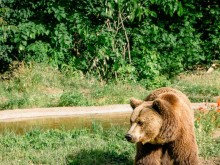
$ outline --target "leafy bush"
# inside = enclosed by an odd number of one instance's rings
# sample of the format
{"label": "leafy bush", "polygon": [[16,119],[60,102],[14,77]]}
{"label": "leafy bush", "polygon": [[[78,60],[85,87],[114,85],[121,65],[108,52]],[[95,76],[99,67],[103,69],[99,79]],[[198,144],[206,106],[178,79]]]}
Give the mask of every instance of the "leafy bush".
{"label": "leafy bush", "polygon": [[173,0],[169,1],[155,0],[146,1],[140,0],[133,0],[127,1],[123,0],[113,1],[87,0],[83,2],[50,0],[46,1],[41,0],[35,1],[29,1],[7,0],[0,3],[0,12],[2,16],[0,18],[0,35],[3,36],[0,40],[0,62],[3,70],[7,69],[8,64],[14,60],[27,61],[47,62],[54,66],[58,66],[60,69],[71,68],[74,70],[80,70],[86,73],[91,73],[102,79],[108,80],[112,79],[140,80],[146,83],[147,88],[153,84],[157,86],[163,85],[167,78],[172,77],[186,69],[192,69],[195,64],[208,64],[215,60],[219,60],[220,44],[220,40],[218,36],[220,35],[220,7],[217,0],[205,2],[201,0],[185,1],[179,1]]}
{"label": "leafy bush", "polygon": [[83,96],[84,95],[78,92],[67,93],[69,92],[62,94],[62,96],[60,98],[60,104],[58,105],[63,106],[79,106],[83,105],[87,106],[89,105],[86,98]]}

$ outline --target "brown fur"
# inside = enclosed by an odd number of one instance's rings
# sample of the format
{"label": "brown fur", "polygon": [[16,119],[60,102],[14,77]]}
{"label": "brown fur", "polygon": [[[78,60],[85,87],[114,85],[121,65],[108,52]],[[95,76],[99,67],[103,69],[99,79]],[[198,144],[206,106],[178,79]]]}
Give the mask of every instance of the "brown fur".
{"label": "brown fur", "polygon": [[190,107],[191,107],[191,103],[187,96],[180,91],[176,89],[169,87],[161,87],[163,88],[159,88],[155,90],[144,99],[144,101],[152,101],[159,97],[160,94],[170,93],[171,92],[175,94],[182,99],[183,99],[184,102]]}
{"label": "brown fur", "polygon": [[[130,142],[136,143],[137,147],[135,162],[136,165],[180,165],[195,165],[199,164],[198,157],[198,151],[195,137],[194,128],[194,119],[193,112],[190,107],[190,102],[186,95],[176,89],[170,88],[161,88],[154,91],[143,101],[132,98],[131,101],[131,105],[134,110],[131,116],[131,127],[126,137]],[[151,102],[145,102],[147,101],[153,101]]]}

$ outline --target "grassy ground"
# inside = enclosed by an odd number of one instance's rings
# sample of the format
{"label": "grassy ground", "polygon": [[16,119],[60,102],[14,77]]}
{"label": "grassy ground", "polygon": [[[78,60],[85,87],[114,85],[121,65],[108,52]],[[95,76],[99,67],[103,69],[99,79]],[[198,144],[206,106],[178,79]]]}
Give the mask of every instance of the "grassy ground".
{"label": "grassy ground", "polygon": [[20,164],[25,165],[35,164],[60,165],[64,164],[71,165],[90,165],[95,164],[99,165],[116,164],[122,164],[127,165],[132,164],[135,149],[133,145],[124,140],[124,135],[126,130],[122,128],[113,127],[107,130],[103,129],[103,127],[99,124],[94,124],[92,129],[86,129],[66,131],[62,130],[49,130],[45,132],[36,129],[23,135],[16,135],[12,133],[6,133],[0,136],[0,152],[2,153],[0,159],[0,164],[5,165],[16,165]]}
{"label": "grassy ground", "polygon": [[[115,127],[115,126],[108,129],[103,128],[101,124],[94,123],[92,129],[70,130],[60,130],[56,129],[45,131],[39,129],[35,129],[23,135],[18,135],[8,132],[0,135],[0,164],[5,165],[28,165],[33,164],[38,165],[42,164],[51,165],[128,165],[132,165],[135,153],[135,145],[130,143],[125,140],[124,136],[128,128]],[[220,162],[220,141],[220,136],[212,138],[213,131],[220,127],[220,120],[218,112],[214,111],[206,112],[196,112],[196,119],[195,123],[196,129],[197,141],[199,146],[200,156],[204,159],[217,158],[217,161]]]}
{"label": "grassy ground", "polygon": [[174,79],[171,86],[181,90],[182,91],[189,97],[192,102],[216,102],[219,97],[220,99],[220,71],[218,70],[215,71],[215,72],[208,74],[204,72],[194,72],[183,74],[177,77],[177,79]]}
{"label": "grassy ground", "polygon": [[13,70],[9,75],[1,75],[5,80],[0,82],[0,109],[30,108],[35,107],[45,107],[68,106],[82,106],[98,105],[115,104],[119,104],[128,103],[129,98],[133,96],[139,97],[143,98],[146,94],[146,90],[138,84],[134,83],[118,82],[107,83],[98,81],[92,77],[87,77],[83,76],[80,72],[69,71],[65,71],[61,72],[56,69],[46,66],[43,64],[37,64],[25,65],[21,64],[18,68]]}
{"label": "grassy ground", "polygon": [[[195,126],[197,142],[199,148],[200,154],[201,157],[205,158],[216,157],[220,158],[220,117],[220,113],[214,110],[208,111],[201,110],[197,110],[197,111],[195,114]],[[220,159],[218,160],[220,164]]]}
{"label": "grassy ground", "polygon": [[[30,108],[39,107],[73,106],[107,105],[108,104],[127,104],[130,97],[135,97],[143,99],[152,89],[147,89],[139,83],[122,81],[105,83],[104,81],[98,81],[92,77],[85,77],[80,72],[66,71],[61,72],[56,69],[50,67],[43,64],[33,64],[25,65],[22,63],[12,66],[11,72],[8,73],[1,76],[4,81],[0,81],[0,109]],[[219,87],[220,85],[220,71],[217,71],[210,74],[192,74],[194,73],[184,74],[173,80],[170,86],[174,87],[181,90],[189,96],[192,102],[213,101],[215,102],[220,93]]]}
{"label": "grassy ground", "polygon": [[[45,131],[36,128],[22,135],[17,135],[11,132],[7,132],[0,134],[0,165],[27,165],[34,164],[38,165],[42,164],[51,165],[85,165],[105,165],[116,164],[127,165],[132,164],[135,153],[135,146],[125,141],[124,136],[128,128],[114,127],[107,129],[103,128],[100,124],[94,123],[93,128],[91,129],[72,130],[56,129]],[[107,83],[98,81],[91,77],[86,77],[78,72],[69,71],[61,72],[56,69],[40,64],[30,64],[26,66],[20,63],[18,67],[7,74],[2,75],[3,81],[0,81],[0,109],[28,108],[35,107],[68,106],[120,104],[127,103],[130,97],[144,98],[152,89],[146,89],[138,83],[129,83],[125,81],[113,82]],[[220,118],[219,113],[213,110],[209,112],[203,111],[197,111],[195,123],[197,139],[201,158],[210,160],[215,159],[220,165],[220,138],[219,134],[220,124]],[[215,102],[220,94],[219,85],[220,87],[220,72],[218,71],[209,74],[192,74],[184,74],[173,80],[170,86],[174,87],[181,90],[188,95],[193,102],[207,101],[211,101]]]}

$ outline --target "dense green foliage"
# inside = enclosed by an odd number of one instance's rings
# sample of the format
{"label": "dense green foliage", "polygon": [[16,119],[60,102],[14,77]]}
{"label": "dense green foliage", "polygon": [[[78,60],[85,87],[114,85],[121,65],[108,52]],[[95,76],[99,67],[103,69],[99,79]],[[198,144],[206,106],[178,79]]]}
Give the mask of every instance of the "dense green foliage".
{"label": "dense green foliage", "polygon": [[36,1],[30,0],[2,0],[0,4],[0,46],[0,60],[1,70],[7,69],[12,60],[26,61],[47,62],[54,66],[61,68],[79,70],[97,75],[100,79],[113,79],[143,80],[146,86],[163,85],[167,77],[170,77],[186,69],[190,69],[196,64],[202,63],[206,64],[215,59],[219,59],[220,43],[220,7],[217,0],[210,1],[194,0],[182,0],[178,1],[174,0],[151,0],[147,1],[141,0],[110,0],[106,1],[98,0],[86,0],[82,1],[68,0],[63,1],[55,0],[40,0]]}

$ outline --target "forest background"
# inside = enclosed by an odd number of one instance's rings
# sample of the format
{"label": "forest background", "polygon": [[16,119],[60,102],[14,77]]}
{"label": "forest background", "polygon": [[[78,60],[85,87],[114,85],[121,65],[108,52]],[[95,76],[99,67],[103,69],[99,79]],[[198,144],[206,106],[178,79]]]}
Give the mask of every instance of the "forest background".
{"label": "forest background", "polygon": [[29,62],[46,63],[61,70],[75,70],[80,71],[85,74],[91,74],[101,80],[126,80],[137,81],[144,84],[146,87],[163,86],[166,81],[181,72],[193,69],[199,65],[209,66],[215,60],[219,60],[220,44],[220,6],[217,0],[138,0],[86,0],[82,1],[68,0],[25,0],[21,1],[17,0],[0,0],[0,68],[1,72],[7,71],[13,61],[22,61]]}

